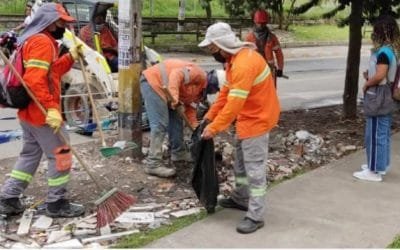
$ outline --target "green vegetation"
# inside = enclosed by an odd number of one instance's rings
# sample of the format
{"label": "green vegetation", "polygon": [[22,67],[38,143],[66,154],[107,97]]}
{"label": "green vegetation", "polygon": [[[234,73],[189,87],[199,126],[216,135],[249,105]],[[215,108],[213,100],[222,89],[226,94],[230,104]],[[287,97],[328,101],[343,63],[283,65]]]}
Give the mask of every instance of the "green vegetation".
{"label": "green vegetation", "polygon": [[[178,0],[153,0],[153,16],[160,17],[178,17]],[[186,17],[206,17],[206,13],[204,9],[200,5],[199,0],[186,0]],[[212,16],[219,17],[227,17],[224,7],[220,4],[218,0],[212,0],[211,3],[212,12]],[[151,16],[150,4],[150,0],[143,0],[143,11],[142,16]]]}
{"label": "green vegetation", "polygon": [[205,211],[202,211],[201,213],[173,220],[171,225],[166,225],[156,229],[142,232],[128,236],[119,241],[115,248],[139,248],[144,246],[157,239],[161,238],[179,230],[193,223],[206,217],[207,215]]}
{"label": "green vegetation", "polygon": [[295,41],[307,42],[316,41],[314,42],[323,41],[348,41],[348,27],[340,28],[335,25],[309,25],[305,26],[295,25],[290,26],[290,30],[293,34]]}
{"label": "green vegetation", "polygon": [[[322,15],[327,12],[333,9],[334,9],[337,4],[337,1],[327,0],[328,1],[323,1],[319,6],[315,7],[312,8],[303,14],[296,16],[296,19],[311,20],[309,19],[316,20],[320,20]],[[347,6],[344,11],[338,12],[338,13],[335,17],[335,19],[342,19],[346,17],[350,14],[350,10]],[[284,1],[284,9],[286,13],[289,11],[290,7],[292,1]],[[296,0],[296,2],[295,7],[299,6],[309,1],[310,0]]]}
{"label": "green vegetation", "polygon": [[24,13],[25,5],[26,0],[1,0],[0,3],[0,14],[22,14]]}
{"label": "green vegetation", "polygon": [[400,248],[400,235],[398,235],[391,244],[386,247],[389,248],[393,248],[397,249]]}

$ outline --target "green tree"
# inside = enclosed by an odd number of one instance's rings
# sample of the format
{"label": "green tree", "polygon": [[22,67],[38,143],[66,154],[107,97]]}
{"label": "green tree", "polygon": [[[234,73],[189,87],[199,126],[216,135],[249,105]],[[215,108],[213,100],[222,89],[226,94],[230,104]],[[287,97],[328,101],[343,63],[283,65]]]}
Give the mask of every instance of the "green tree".
{"label": "green tree", "polygon": [[[346,6],[350,6],[351,10],[349,16],[340,21],[339,25],[349,25],[349,45],[345,80],[343,98],[343,116],[346,118],[352,118],[356,117],[357,111],[357,99],[359,75],[360,57],[360,53],[362,41],[362,28],[366,21],[372,23],[379,15],[386,14],[390,14],[398,17],[400,9],[400,0],[381,0],[377,1],[373,0],[336,0],[338,6],[323,15],[324,18],[330,18],[340,11],[344,10]],[[322,0],[310,0],[310,1],[294,9],[292,13],[297,14],[303,13],[311,8],[320,4]]]}

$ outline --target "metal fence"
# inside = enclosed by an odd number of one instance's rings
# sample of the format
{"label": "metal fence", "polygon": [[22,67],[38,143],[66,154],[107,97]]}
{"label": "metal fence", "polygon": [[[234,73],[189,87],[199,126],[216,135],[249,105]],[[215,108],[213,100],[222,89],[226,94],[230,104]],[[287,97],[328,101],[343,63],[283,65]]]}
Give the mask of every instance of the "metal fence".
{"label": "metal fence", "polygon": [[17,14],[24,14],[25,5],[27,1],[25,0],[0,0],[0,15]]}

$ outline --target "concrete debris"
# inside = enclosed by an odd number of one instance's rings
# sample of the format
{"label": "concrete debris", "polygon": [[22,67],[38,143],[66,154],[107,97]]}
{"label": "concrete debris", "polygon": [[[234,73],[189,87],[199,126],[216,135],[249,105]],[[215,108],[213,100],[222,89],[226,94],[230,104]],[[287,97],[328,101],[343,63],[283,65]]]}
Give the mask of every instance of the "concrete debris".
{"label": "concrete debris", "polygon": [[64,241],[70,240],[71,239],[71,235],[68,231],[62,230],[60,231],[54,231],[50,232],[50,235],[48,236],[47,243],[48,244]]}
{"label": "concrete debris", "polygon": [[179,218],[190,215],[199,213],[202,210],[199,208],[190,208],[192,209],[184,210],[170,213],[172,214],[170,215],[176,218]]}
{"label": "concrete debris", "polygon": [[53,221],[53,219],[44,215],[42,215],[36,220],[32,226],[32,228],[41,230],[45,230],[49,228],[51,225]]}
{"label": "concrete debris", "polygon": [[154,220],[154,213],[150,212],[124,212],[115,220],[116,222],[125,223],[152,223]]}
{"label": "concrete debris", "polygon": [[32,210],[29,209],[25,210],[20,220],[20,223],[17,231],[17,235],[20,236],[26,235],[29,233],[31,222],[33,218],[33,210]]}
{"label": "concrete debris", "polygon": [[84,247],[81,242],[77,239],[73,239],[71,240],[65,241],[52,244],[48,245],[46,245],[42,248],[48,249],[46,248],[61,249],[80,249]]}
{"label": "concrete debris", "polygon": [[132,234],[139,233],[139,230],[135,230],[137,229],[123,232],[121,232],[113,234],[106,235],[95,237],[88,238],[82,239],[82,243],[86,244],[87,243],[92,242],[96,242],[100,241],[109,240],[115,239],[120,237]]}

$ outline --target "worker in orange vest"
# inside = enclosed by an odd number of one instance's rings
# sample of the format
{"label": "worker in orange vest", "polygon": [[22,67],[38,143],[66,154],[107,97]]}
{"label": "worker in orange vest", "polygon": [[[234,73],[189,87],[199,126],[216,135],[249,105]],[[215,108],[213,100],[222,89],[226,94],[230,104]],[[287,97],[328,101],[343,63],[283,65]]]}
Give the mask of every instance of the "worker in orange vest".
{"label": "worker in orange vest", "polygon": [[235,147],[236,157],[234,165],[235,187],[230,198],[220,199],[219,203],[222,207],[240,209],[248,212],[238,225],[236,230],[240,233],[251,233],[264,226],[264,221],[266,186],[266,166],[269,136],[269,131],[277,125],[280,112],[280,107],[270,68],[262,56],[254,50],[254,44],[240,41],[227,23],[219,22],[210,26],[207,30],[205,38],[198,47],[205,47],[212,54],[216,61],[224,63],[226,71],[226,81],[221,89],[217,99],[205,116],[204,123],[209,123],[203,131],[202,136],[204,140],[211,139],[221,132],[229,128],[236,119],[236,143]]}
{"label": "worker in orange vest", "polygon": [[[210,86],[211,81],[208,81],[206,72],[197,65],[192,62],[178,59],[167,59],[144,70],[141,77],[140,82],[141,94],[143,98],[150,125],[150,145],[148,157],[144,160],[145,166],[145,171],[147,174],[165,178],[174,176],[176,173],[175,169],[168,167],[163,164],[162,153],[162,147],[164,139],[167,133],[171,149],[171,162],[192,161],[190,153],[186,149],[183,138],[183,124],[178,109],[183,109],[191,128],[195,128],[198,124],[196,116],[196,109],[197,105],[204,97],[206,92],[212,94],[218,91],[218,86],[214,87]],[[171,94],[172,100],[168,97],[167,90]]]}
{"label": "worker in orange vest", "polygon": [[276,35],[271,32],[267,26],[269,22],[269,15],[264,9],[260,9],[255,12],[253,17],[253,21],[255,25],[254,29],[246,35],[246,41],[252,42],[256,44],[257,50],[266,60],[268,64],[273,71],[273,74],[276,87],[276,77],[283,77],[284,58],[280,43]]}
{"label": "worker in orange vest", "polygon": [[61,4],[51,3],[46,3],[37,10],[31,23],[26,26],[19,40],[22,47],[22,56],[24,60],[24,70],[23,79],[34,96],[47,112],[44,114],[35,102],[31,101],[26,108],[18,110],[18,116],[23,133],[22,150],[16,163],[9,177],[2,186],[0,197],[0,214],[10,215],[22,213],[25,207],[20,200],[20,196],[32,180],[44,153],[48,160],[47,172],[47,179],[48,189],[45,214],[50,217],[79,217],[85,212],[84,206],[70,202],[67,198],[67,185],[71,177],[70,173],[72,165],[72,155],[69,148],[56,132],[60,130],[67,136],[61,113],[61,77],[70,70],[74,63],[79,57],[81,45],[76,45],[69,49],[69,53],[59,56],[58,40],[62,38],[68,24],[75,21],[74,17],[69,16]]}
{"label": "worker in orange vest", "polygon": [[118,41],[108,24],[106,22],[106,11],[103,12],[96,13],[93,18],[94,18],[93,23],[90,23],[82,27],[79,33],[80,38],[89,46],[94,49],[97,49],[94,42],[95,38],[94,32],[99,32],[99,45],[109,65],[112,72],[118,72]]}

